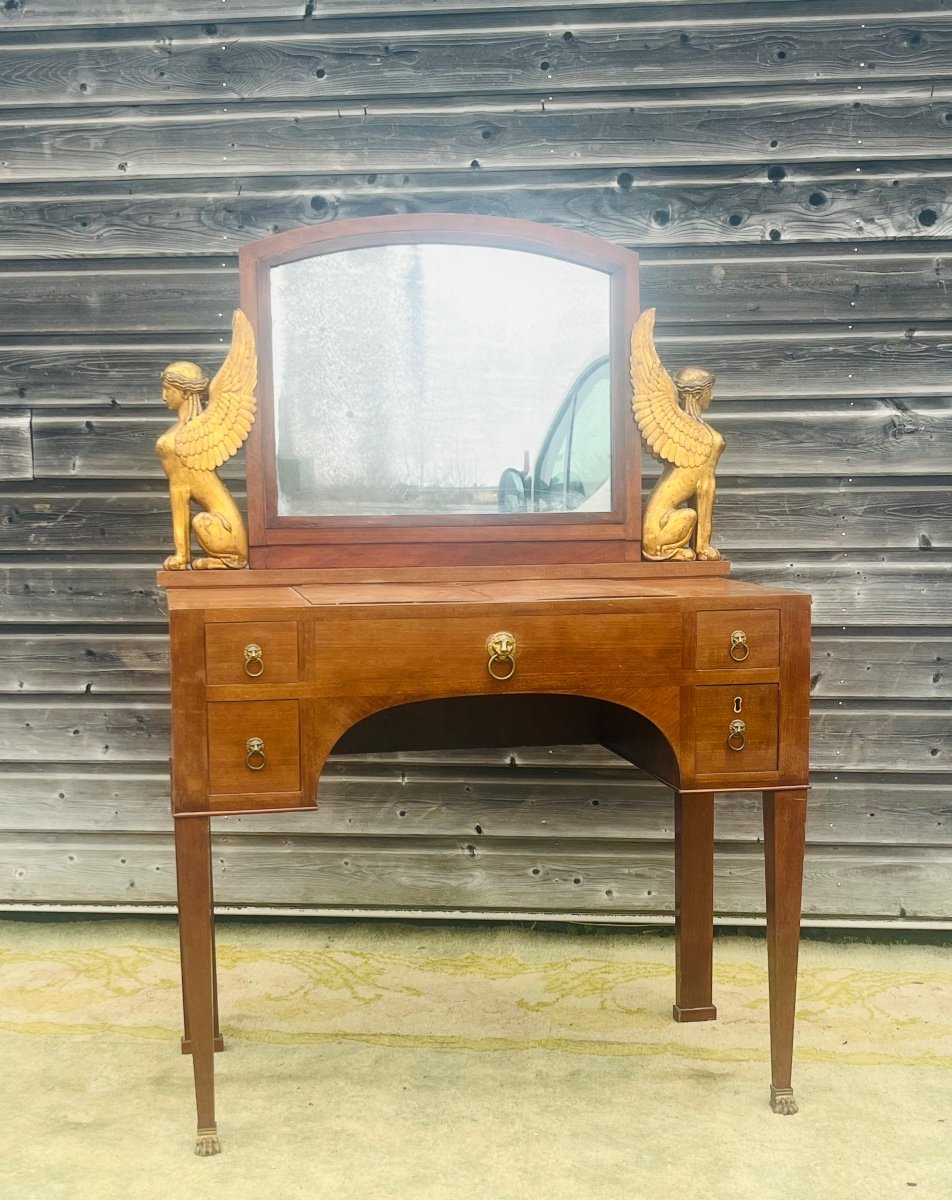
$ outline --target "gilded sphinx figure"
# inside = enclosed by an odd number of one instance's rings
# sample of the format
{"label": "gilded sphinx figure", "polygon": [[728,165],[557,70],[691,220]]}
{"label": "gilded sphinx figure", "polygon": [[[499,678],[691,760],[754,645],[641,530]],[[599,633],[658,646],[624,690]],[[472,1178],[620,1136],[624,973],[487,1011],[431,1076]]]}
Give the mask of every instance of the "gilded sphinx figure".
{"label": "gilded sphinx figure", "polygon": [[[237,309],[233,317],[231,346],[224,362],[212,381],[196,363],[174,362],[162,372],[163,398],[178,420],[158,440],[155,447],[169,481],[174,553],[163,561],[165,570],[246,568],[248,561],[248,539],[243,519],[229,491],[215,471],[236,453],[247,437],[254,420],[257,361],[253,329],[242,311]],[[205,556],[192,558],[192,531]],[[193,502],[201,511],[191,516]]]}
{"label": "gilded sphinx figure", "polygon": [[698,367],[681,368],[672,379],[659,359],[653,340],[655,309],[642,312],[633,330],[631,348],[632,407],[637,425],[650,452],[665,465],[662,474],[649,498],[643,516],[643,557],[656,561],[672,560],[717,559],[721,556],[711,543],[716,466],[725,445],[724,438],[702,419],[711,401],[715,376]]}

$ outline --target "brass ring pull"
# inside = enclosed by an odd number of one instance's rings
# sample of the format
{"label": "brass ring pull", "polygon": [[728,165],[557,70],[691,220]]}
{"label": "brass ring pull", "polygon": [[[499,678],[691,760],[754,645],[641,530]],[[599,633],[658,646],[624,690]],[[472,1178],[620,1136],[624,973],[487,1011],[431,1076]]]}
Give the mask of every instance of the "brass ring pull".
{"label": "brass ring pull", "polygon": [[731,658],[737,662],[743,662],[749,657],[750,649],[747,640],[747,636],[745,632],[741,630],[734,630],[731,635],[729,653]]}
{"label": "brass ring pull", "polygon": [[727,743],[730,749],[734,751],[740,751],[744,749],[746,745],[745,723],[741,720],[731,721]]}
{"label": "brass ring pull", "polygon": [[263,769],[266,764],[266,759],[263,739],[256,737],[252,737],[247,740],[246,745],[246,764],[249,769],[255,771],[259,771]]}
{"label": "brass ring pull", "polygon": [[510,632],[500,631],[487,638],[486,647],[489,657],[487,668],[492,678],[498,681],[506,681],[512,677],[516,668],[515,660],[516,646],[516,640]]}
{"label": "brass ring pull", "polygon": [[258,677],[264,673],[263,653],[261,647],[254,643],[247,645],[244,649],[244,670],[246,674],[251,677]]}

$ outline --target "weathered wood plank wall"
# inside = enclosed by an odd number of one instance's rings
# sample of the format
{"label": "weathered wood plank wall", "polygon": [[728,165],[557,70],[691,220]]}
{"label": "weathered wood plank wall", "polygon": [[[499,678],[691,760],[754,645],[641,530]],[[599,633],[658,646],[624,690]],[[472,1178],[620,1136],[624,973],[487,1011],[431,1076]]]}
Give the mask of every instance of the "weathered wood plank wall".
{"label": "weathered wood plank wall", "polygon": [[[0,598],[5,623],[0,642],[0,900],[7,903],[155,905],[174,898],[167,793],[168,714],[165,612],[152,575],[169,542],[167,498],[151,446],[165,423],[156,380],[164,363],[184,356],[215,364],[237,296],[236,251],[244,241],[296,226],[379,212],[449,210],[516,216],[588,230],[639,249],[646,300],[661,307],[660,341],[670,363],[701,362],[719,375],[713,418],[728,438],[718,508],[719,540],[744,578],[809,588],[815,596],[813,798],[805,911],[816,920],[952,921],[952,680],[950,642],[952,279],[952,12],[947,1],[728,0],[715,4],[484,0],[8,0],[0,8]],[[338,759],[328,772],[321,814],[224,819],[215,862],[219,899],[241,905],[611,914],[671,912],[671,802],[662,789],[598,751],[529,750]],[[744,798],[720,807],[717,908],[727,916],[762,912],[758,806]]]}

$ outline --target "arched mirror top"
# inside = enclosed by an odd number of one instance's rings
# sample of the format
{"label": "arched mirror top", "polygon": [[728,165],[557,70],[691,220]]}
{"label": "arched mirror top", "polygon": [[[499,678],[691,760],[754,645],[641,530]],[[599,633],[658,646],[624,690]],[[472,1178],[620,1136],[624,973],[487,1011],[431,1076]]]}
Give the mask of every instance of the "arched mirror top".
{"label": "arched mirror top", "polygon": [[590,235],[501,218],[416,214],[335,222],[258,241],[241,250],[242,306],[255,328],[259,357],[259,418],[249,447],[248,476],[252,565],[291,566],[612,561],[638,557],[640,520],[639,446],[630,411],[628,340],[638,307],[637,255]]}

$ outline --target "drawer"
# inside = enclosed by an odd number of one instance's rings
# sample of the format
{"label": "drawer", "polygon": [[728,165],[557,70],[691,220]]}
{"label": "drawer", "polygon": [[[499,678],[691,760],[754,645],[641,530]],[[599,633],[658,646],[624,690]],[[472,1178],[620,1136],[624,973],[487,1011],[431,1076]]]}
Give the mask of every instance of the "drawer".
{"label": "drawer", "polygon": [[[295,792],[300,790],[300,744],[298,703],[294,701],[250,701],[246,702],[213,702],[208,704],[208,739],[209,791],[214,794]],[[259,750],[252,739],[258,739],[261,745]]]}
{"label": "drawer", "polygon": [[[776,770],[778,763],[778,715],[779,687],[775,684],[702,686],[695,689],[695,714],[696,774],[701,775]],[[743,730],[731,737],[732,725],[743,722]]]}
{"label": "drawer", "polygon": [[299,679],[297,623],[293,621],[255,622],[211,623],[206,626],[206,676],[208,684],[234,684],[295,682]]}
{"label": "drawer", "polygon": [[697,613],[696,638],[696,670],[732,669],[752,669],[776,667],[779,662],[779,609],[774,609],[701,611]]}
{"label": "drawer", "polygon": [[[681,667],[681,624],[677,613],[635,612],[623,614],[574,614],[543,616],[502,615],[477,618],[360,619],[346,622],[322,621],[316,628],[315,679],[321,695],[349,694],[358,687],[365,694],[430,691],[437,695],[506,691],[556,691],[617,686],[633,678],[653,677],[669,680]],[[490,677],[487,639],[499,632],[509,633],[515,641],[514,654],[494,661],[495,678]]]}

